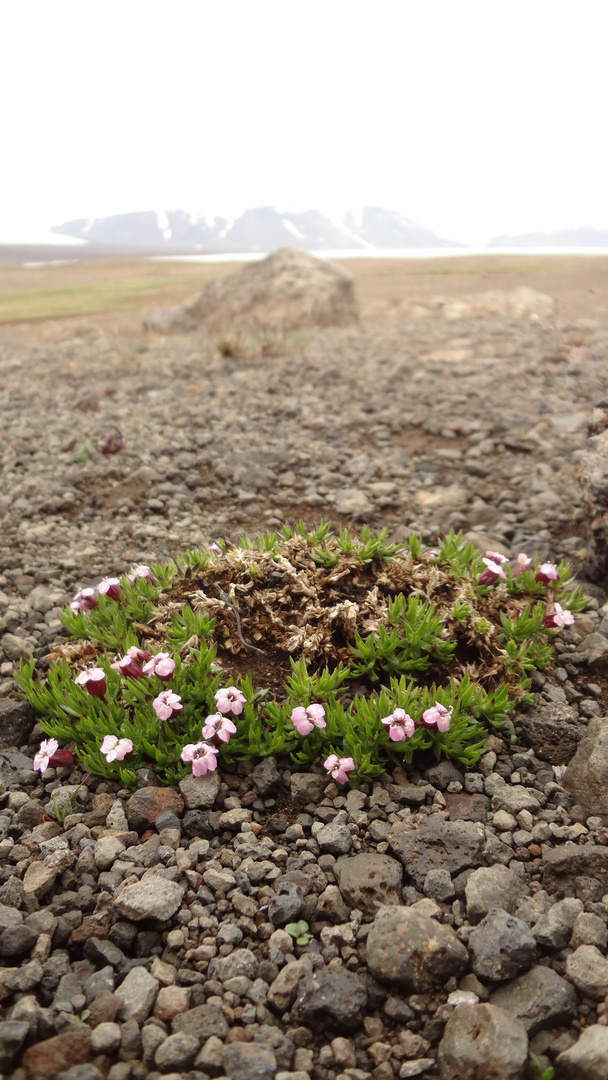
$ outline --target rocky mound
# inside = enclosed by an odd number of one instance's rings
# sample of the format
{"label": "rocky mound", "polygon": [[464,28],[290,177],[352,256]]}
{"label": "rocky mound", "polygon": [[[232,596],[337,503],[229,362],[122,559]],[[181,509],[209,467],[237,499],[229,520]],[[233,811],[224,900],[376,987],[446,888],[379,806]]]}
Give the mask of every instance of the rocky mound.
{"label": "rocky mound", "polygon": [[190,330],[202,325],[211,330],[237,325],[291,329],[308,326],[345,326],[357,321],[358,316],[353,279],[345,270],[332,263],[294,249],[286,248],[275,252],[260,262],[246,264],[229,276],[210,283],[183,306],[159,309],[150,313],[144,321],[144,329],[160,332]]}

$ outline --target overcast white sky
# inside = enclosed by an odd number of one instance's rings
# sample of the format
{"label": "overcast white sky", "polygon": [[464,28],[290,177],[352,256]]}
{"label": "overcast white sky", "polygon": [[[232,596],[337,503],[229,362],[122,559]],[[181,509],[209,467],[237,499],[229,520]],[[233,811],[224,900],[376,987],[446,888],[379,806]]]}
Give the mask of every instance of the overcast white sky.
{"label": "overcast white sky", "polygon": [[69,218],[164,207],[231,216],[248,206],[279,205],[287,209],[356,209],[367,202],[394,209],[450,238],[479,245],[495,234],[587,225],[608,229],[608,150],[606,145],[608,5],[597,0],[195,0],[17,0],[0,8],[0,240],[23,240]]}

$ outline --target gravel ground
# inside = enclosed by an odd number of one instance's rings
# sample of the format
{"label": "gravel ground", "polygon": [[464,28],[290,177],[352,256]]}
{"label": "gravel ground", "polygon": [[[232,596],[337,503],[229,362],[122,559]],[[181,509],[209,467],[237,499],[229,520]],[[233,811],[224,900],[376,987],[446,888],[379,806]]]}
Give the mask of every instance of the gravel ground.
{"label": "gravel ground", "polygon": [[[601,587],[588,585],[589,608],[560,639],[554,670],[534,677],[535,705],[518,719],[516,746],[492,735],[476,772],[464,774],[450,764],[392,774],[352,792],[337,789],[321,769],[299,774],[285,761],[184,781],[177,792],[143,784],[134,796],[94,777],[79,787],[62,826],[52,819],[52,794],[61,806],[84,777],[76,768],[34,774],[30,763],[40,734],[13,695],[12,662],[33,652],[42,659],[62,635],[58,610],[81,586],[224,535],[232,538],[299,518],[387,526],[392,540],[416,530],[429,542],[447,528],[461,529],[482,546],[584,563],[586,528],[577,478],[592,407],[604,396],[608,327],[586,319],[578,322],[426,318],[388,327],[320,331],[294,339],[290,355],[224,359],[205,337],[122,341],[91,330],[57,343],[1,345],[3,431],[0,570],[0,704],[4,747],[0,759],[0,1068],[17,1080],[63,1075],[73,1080],[225,1076],[312,1080],[392,1080],[397,1077],[522,1078],[529,1047],[561,1077],[607,1077],[608,803],[600,782],[589,805],[589,775],[600,775],[608,661],[608,607]],[[282,927],[301,918],[310,924],[313,940],[300,946]],[[594,761],[563,784],[562,769],[576,751]]]}

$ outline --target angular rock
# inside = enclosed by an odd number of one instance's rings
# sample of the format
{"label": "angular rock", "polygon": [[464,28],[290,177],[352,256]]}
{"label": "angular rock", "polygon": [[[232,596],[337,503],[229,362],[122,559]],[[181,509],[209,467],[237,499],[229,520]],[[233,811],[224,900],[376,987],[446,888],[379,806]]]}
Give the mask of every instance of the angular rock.
{"label": "angular rock", "polygon": [[587,451],[581,463],[580,477],[585,515],[585,519],[589,524],[589,530],[585,571],[590,581],[604,582],[608,574],[608,433],[606,426],[608,411],[607,405],[603,402],[593,411],[592,432],[587,442]]}
{"label": "angular rock", "polygon": [[35,714],[33,709],[28,703],[7,698],[0,698],[0,749],[21,746],[27,743],[35,722]]}
{"label": "angular rock", "polygon": [[485,822],[490,804],[490,800],[486,795],[479,793],[472,794],[447,792],[445,798],[449,821],[464,821]]}
{"label": "angular rock", "polygon": [[372,511],[372,504],[366,494],[362,490],[352,487],[345,487],[337,490],[335,494],[335,499],[334,506],[336,513],[349,518],[355,521],[364,521]]}
{"label": "angular rock", "polygon": [[284,926],[288,923],[297,921],[304,910],[305,902],[302,888],[293,882],[283,881],[278,884],[275,891],[275,896],[270,899],[268,906],[268,920],[276,926]]}
{"label": "angular rock", "polygon": [[539,944],[545,947],[561,949],[568,945],[574,924],[578,916],[583,910],[583,902],[574,898],[565,898],[552,906],[535,924],[533,930],[534,936]]}
{"label": "angular rock", "polygon": [[144,329],[160,332],[171,330],[188,330],[195,326],[203,325],[209,330],[241,325],[279,327],[286,329],[308,326],[344,326],[356,322],[358,318],[353,279],[349,273],[329,261],[292,248],[281,248],[261,261],[249,263],[226,277],[211,282],[182,307],[152,311],[144,321]]}
{"label": "angular rock", "polygon": [[154,1062],[159,1069],[164,1072],[175,1072],[190,1069],[199,1050],[199,1038],[182,1032],[178,1032],[169,1036],[158,1047],[154,1056]]}
{"label": "angular rock", "polygon": [[224,1046],[222,1055],[225,1074],[233,1080],[273,1080],[277,1069],[276,1055],[270,1047],[258,1045],[254,1043],[234,1042]]}
{"label": "angular rock", "polygon": [[153,1008],[160,985],[159,981],[152,976],[145,967],[136,967],[131,970],[115,992],[116,999],[121,1003],[120,1018],[123,1022],[134,1018],[140,1025],[149,1016]]}
{"label": "angular rock", "polygon": [[28,1080],[46,1080],[50,1076],[66,1070],[75,1065],[83,1064],[87,1061],[89,1050],[90,1029],[84,1025],[76,1027],[71,1026],[56,1036],[38,1043],[28,1048],[23,1056],[23,1064]]}
{"label": "angular rock", "polygon": [[595,1024],[584,1029],[575,1044],[557,1057],[556,1064],[560,1080],[605,1080],[608,1076],[608,1027]]}
{"label": "angular rock", "polygon": [[16,924],[6,928],[0,935],[0,956],[7,957],[13,957],[20,956],[30,951],[37,942],[39,935],[32,927],[22,924]]}
{"label": "angular rock", "polygon": [[227,957],[219,957],[215,962],[215,972],[218,978],[222,981],[239,976],[244,976],[251,979],[255,978],[258,962],[255,956],[251,950],[246,948],[234,949]]}
{"label": "angular rock", "polygon": [[513,785],[503,784],[493,796],[491,805],[493,811],[503,810],[516,817],[523,809],[536,814],[540,808],[539,797],[529,789],[521,785]]}
{"label": "angular rock", "polygon": [[604,635],[598,632],[594,632],[585,637],[583,641],[576,651],[583,654],[586,658],[586,665],[589,671],[593,674],[605,675],[608,671],[608,638]]}
{"label": "angular rock", "polygon": [[345,855],[351,848],[353,844],[353,837],[349,829],[346,825],[337,823],[333,821],[322,827],[316,835],[316,839],[322,851],[336,856],[341,855]]}
{"label": "angular rock", "polygon": [[292,1008],[292,1015],[298,1022],[316,1029],[330,1029],[339,1033],[355,1030],[361,1022],[368,998],[365,982],[353,972],[342,966],[332,966],[318,969],[306,975],[299,985],[297,998]]}
{"label": "angular rock", "polygon": [[16,1056],[20,1051],[29,1033],[29,1028],[27,1023],[23,1021],[13,1020],[0,1021],[0,1069],[5,1070],[10,1070]]}
{"label": "angular rock", "polygon": [[28,867],[24,875],[23,884],[24,891],[26,896],[29,894],[39,900],[52,888],[57,876],[57,870],[47,866],[42,862],[33,862]]}
{"label": "angular rock", "polygon": [[281,969],[269,988],[267,998],[269,1005],[278,1012],[282,1013],[287,1009],[297,994],[300,981],[312,972],[312,966],[308,957],[303,957],[298,960],[289,962]]}
{"label": "angular rock", "polygon": [[598,1001],[603,1000],[608,994],[608,961],[595,945],[580,945],[566,960],[566,973],[568,978],[580,991],[584,995]]}
{"label": "angular rock", "polygon": [[469,949],[474,973],[480,978],[498,981],[515,978],[522,970],[527,970],[535,961],[537,952],[535,939],[527,924],[502,910],[493,909],[471,933],[469,937]]}
{"label": "angular rock", "polygon": [[411,991],[423,992],[433,987],[442,985],[450,976],[462,974],[468,963],[467,950],[450,927],[438,923],[435,919],[407,907],[385,907],[378,912],[367,939],[367,963],[374,976],[381,981],[391,982]]}
{"label": "angular rock", "polygon": [[328,783],[328,779],[327,775],[321,775],[314,773],[292,773],[291,780],[291,797],[295,807],[299,809],[310,803],[316,804],[322,799],[324,791]]}
{"label": "angular rock", "polygon": [[228,1032],[228,1026],[220,1006],[216,1004],[211,1003],[197,1006],[185,1012],[177,1014],[172,1021],[172,1033],[182,1032],[198,1038],[199,1046],[214,1034],[219,1038],[224,1039]]}
{"label": "angular rock", "polygon": [[281,776],[274,757],[268,757],[261,760],[254,768],[251,773],[250,778],[254,785],[258,794],[262,797],[267,797],[273,793],[279,785],[281,780]]}
{"label": "angular rock", "polygon": [[587,815],[608,815],[608,717],[599,717],[590,721],[576,752],[568,766],[564,780],[564,785],[571,794],[574,802],[581,807]]}
{"label": "angular rock", "polygon": [[580,945],[584,944],[589,945],[595,945],[604,952],[608,944],[608,928],[605,921],[601,918],[590,913],[585,912],[581,912],[577,917],[572,930],[571,943],[572,947],[576,948]]}
{"label": "angular rock", "polygon": [[582,846],[569,841],[552,848],[544,847],[542,852],[543,864],[543,884],[549,893],[560,891],[573,895],[576,889],[576,882],[583,876],[594,878],[600,882],[604,890],[608,891],[608,847],[589,843]]}
{"label": "angular rock", "polygon": [[525,974],[520,976],[506,986],[499,989],[492,994],[491,1003],[505,1009],[520,1019],[527,1031],[530,1038],[543,1028],[549,1028],[568,1023],[577,1013],[577,996],[574,987],[551,968],[538,965]]}
{"label": "angular rock", "polygon": [[217,772],[209,772],[203,776],[197,778],[192,774],[187,775],[179,784],[180,791],[188,810],[213,807],[219,793],[221,780]]}
{"label": "angular rock", "polygon": [[484,917],[491,908],[500,908],[512,915],[527,889],[519,877],[513,870],[498,863],[489,867],[481,867],[473,871],[465,884],[465,893],[468,918],[475,922]]}
{"label": "angular rock", "polygon": [[401,864],[390,856],[373,852],[338,859],[334,869],[341,894],[352,909],[358,909],[366,913],[375,914],[379,906],[384,905],[395,906],[401,904],[401,891],[403,872]]}
{"label": "angular rock", "polygon": [[165,879],[158,874],[153,874],[144,878],[136,884],[127,886],[113,898],[113,906],[115,911],[126,918],[136,922],[144,919],[155,918],[163,921],[172,917],[179,908],[186,891],[186,885]]}
{"label": "angular rock", "polygon": [[407,873],[412,878],[417,889],[422,890],[426,874],[433,869],[446,869],[451,874],[455,874],[474,865],[478,861],[485,838],[485,830],[480,823],[461,821],[452,822],[434,815],[417,822],[411,821],[399,822],[391,827],[387,836],[388,843],[403,864]]}
{"label": "angular rock", "polygon": [[98,1025],[94,1028],[91,1037],[91,1052],[94,1054],[111,1054],[120,1047],[121,1039],[121,1028],[119,1024],[114,1022],[106,1022]]}
{"label": "angular rock", "polygon": [[537,757],[555,765],[567,764],[573,757],[586,730],[577,721],[577,711],[573,706],[560,702],[549,702],[541,701],[530,709],[523,713],[519,719],[522,741],[528,746],[533,748]]}
{"label": "angular rock", "polygon": [[131,829],[141,832],[154,825],[159,814],[168,810],[179,816],[183,815],[184,809],[184,801],[176,791],[171,788],[155,787],[142,787],[135,792],[127,802],[125,808],[128,822]]}
{"label": "angular rock", "polygon": [[442,1080],[509,1080],[523,1080],[528,1056],[528,1035],[522,1023],[507,1011],[494,1005],[485,1004],[463,1004],[456,1007],[446,1026],[438,1050],[438,1063]]}

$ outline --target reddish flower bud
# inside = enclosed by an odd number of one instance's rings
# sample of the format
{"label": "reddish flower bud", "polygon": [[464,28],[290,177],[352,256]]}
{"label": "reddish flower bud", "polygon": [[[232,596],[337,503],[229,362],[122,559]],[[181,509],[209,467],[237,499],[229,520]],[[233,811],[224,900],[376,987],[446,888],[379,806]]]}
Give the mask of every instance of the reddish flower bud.
{"label": "reddish flower bud", "polygon": [[57,767],[68,766],[74,763],[74,758],[71,752],[66,749],[59,749],[50,757],[48,763],[50,767]]}

